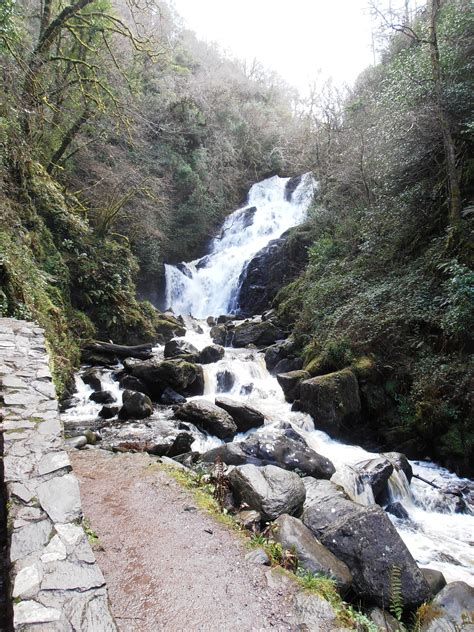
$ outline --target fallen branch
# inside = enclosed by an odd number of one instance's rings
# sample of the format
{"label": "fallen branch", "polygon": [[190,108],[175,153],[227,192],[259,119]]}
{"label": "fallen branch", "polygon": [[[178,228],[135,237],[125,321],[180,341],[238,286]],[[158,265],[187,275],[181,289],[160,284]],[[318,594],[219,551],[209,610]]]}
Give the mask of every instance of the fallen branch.
{"label": "fallen branch", "polygon": [[129,358],[133,358],[145,360],[152,357],[152,343],[148,343],[140,345],[132,346],[121,345],[99,341],[93,341],[84,346],[83,351],[90,352],[94,352],[112,356],[122,359]]}

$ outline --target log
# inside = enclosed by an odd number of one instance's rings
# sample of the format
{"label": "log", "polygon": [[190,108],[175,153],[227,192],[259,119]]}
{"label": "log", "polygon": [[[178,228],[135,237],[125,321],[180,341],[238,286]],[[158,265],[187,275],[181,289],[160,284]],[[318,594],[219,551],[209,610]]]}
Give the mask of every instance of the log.
{"label": "log", "polygon": [[144,360],[148,359],[152,357],[152,343],[148,343],[140,345],[131,346],[121,345],[99,341],[93,341],[84,345],[83,352],[90,352],[99,354],[103,354],[107,356],[112,356],[116,358],[123,359],[131,357],[134,358]]}

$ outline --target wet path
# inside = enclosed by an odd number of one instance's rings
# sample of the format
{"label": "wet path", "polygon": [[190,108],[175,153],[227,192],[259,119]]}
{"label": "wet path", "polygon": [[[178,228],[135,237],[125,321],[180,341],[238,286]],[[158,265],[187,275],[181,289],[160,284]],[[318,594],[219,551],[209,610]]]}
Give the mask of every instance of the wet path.
{"label": "wet path", "polygon": [[121,632],[156,632],[163,629],[169,632],[204,630],[209,631],[296,630],[291,602],[292,592],[289,588],[268,586],[265,576],[268,569],[246,561],[245,554],[249,551],[238,536],[195,507],[191,494],[158,468],[149,466],[155,462],[145,454],[112,454],[100,450],[74,451],[70,454],[74,470],[80,482],[84,512],[104,549],[96,552],[97,559],[106,579],[113,613]]}

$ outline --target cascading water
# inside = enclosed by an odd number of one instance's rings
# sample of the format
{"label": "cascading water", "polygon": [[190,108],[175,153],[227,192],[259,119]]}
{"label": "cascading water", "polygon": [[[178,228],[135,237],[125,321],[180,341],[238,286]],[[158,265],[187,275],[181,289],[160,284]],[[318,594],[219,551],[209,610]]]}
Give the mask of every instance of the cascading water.
{"label": "cascading water", "polygon": [[[237,293],[239,277],[247,262],[272,239],[303,220],[314,191],[312,176],[305,175],[291,195],[287,188],[288,179],[272,178],[251,187],[248,206],[235,212],[226,220],[220,237],[214,240],[210,254],[203,259],[178,266],[166,266],[168,304],[178,313],[203,317],[229,312]],[[309,447],[332,461],[336,469],[332,480],[343,487],[352,499],[364,505],[375,503],[372,490],[358,470],[358,463],[378,456],[359,447],[341,443],[332,439],[325,433],[316,429],[312,419],[309,415],[291,410],[275,377],[267,371],[263,355],[256,349],[226,348],[224,357],[220,361],[203,366],[205,381],[204,395],[196,398],[214,402],[215,397],[222,394],[247,403],[262,412],[266,419],[264,426],[236,436],[233,441],[240,441],[253,432],[268,442],[288,423],[305,439]],[[402,502],[409,518],[401,519],[389,514],[400,535],[419,564],[442,571],[448,581],[462,580],[474,586],[474,550],[472,541],[474,530],[474,506],[467,507],[465,513],[456,513],[456,503],[437,488],[472,486],[472,482],[464,480],[429,462],[413,462],[412,467],[417,476],[435,483],[435,488],[416,478],[409,484],[404,473],[398,469],[393,472],[388,484],[390,500]],[[116,440],[159,440],[164,434],[176,431],[172,408],[161,407],[145,422],[100,426],[104,442],[112,446]],[[75,406],[63,416],[66,428],[85,427],[97,417],[100,406],[89,401],[90,390],[79,377]],[[212,343],[207,323],[184,318],[187,329],[185,339],[199,350]],[[194,439],[192,449],[202,453],[223,442],[190,426]],[[103,389],[112,392],[117,402],[121,402],[121,392],[113,378],[113,370],[103,371]],[[153,351],[158,358],[163,357],[163,346],[158,346]]]}
{"label": "cascading water", "polygon": [[288,184],[294,179],[275,176],[252,186],[248,196],[248,204],[228,216],[219,235],[212,242],[209,254],[200,259],[174,266],[165,265],[166,281],[166,307],[172,309],[175,314],[191,314],[197,318],[232,313],[236,309],[240,275],[249,261],[272,240],[278,238],[288,229],[301,223],[304,219],[315,192],[316,184],[311,174],[302,175],[294,191]]}

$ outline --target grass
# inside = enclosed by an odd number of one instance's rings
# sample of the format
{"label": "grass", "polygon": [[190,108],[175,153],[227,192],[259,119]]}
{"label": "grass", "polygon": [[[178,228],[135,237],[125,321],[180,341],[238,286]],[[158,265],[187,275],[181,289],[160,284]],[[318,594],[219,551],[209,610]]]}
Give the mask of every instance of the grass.
{"label": "grass", "polygon": [[82,526],[87,537],[89,543],[92,549],[96,551],[98,550],[102,550],[102,546],[100,542],[99,536],[97,534],[92,528],[90,522],[88,518],[84,517],[82,521]]}

